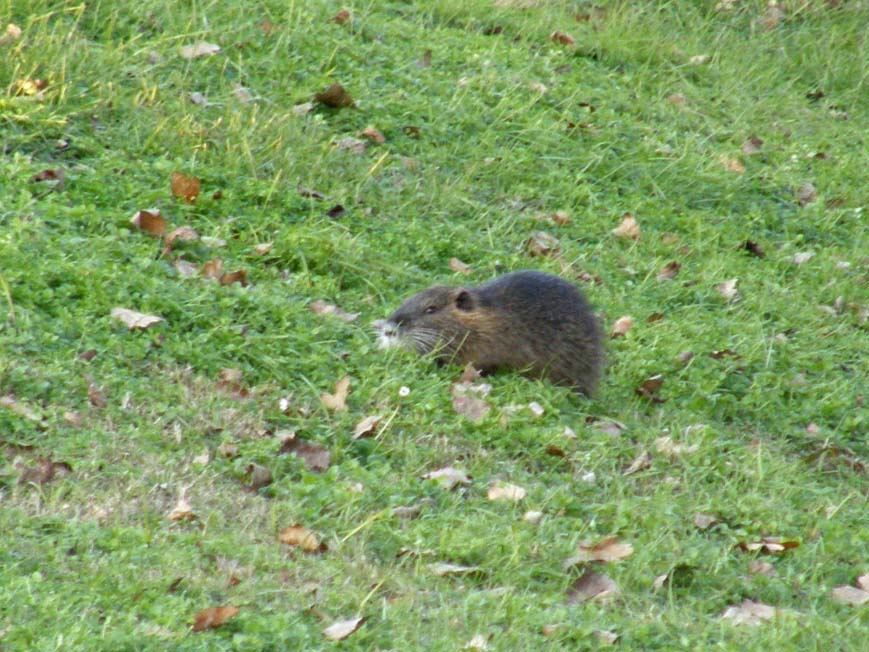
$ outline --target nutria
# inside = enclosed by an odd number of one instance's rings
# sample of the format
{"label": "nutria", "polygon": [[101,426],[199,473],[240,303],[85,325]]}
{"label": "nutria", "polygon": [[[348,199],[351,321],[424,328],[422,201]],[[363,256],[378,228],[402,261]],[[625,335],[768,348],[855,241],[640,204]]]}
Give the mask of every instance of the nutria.
{"label": "nutria", "polygon": [[382,348],[405,345],[423,354],[434,353],[439,361],[471,363],[484,374],[501,369],[516,369],[535,377],[543,377],[588,395],[594,393],[604,362],[601,328],[586,299],[574,285],[560,277],[535,271],[520,271],[501,276],[478,287],[450,287],[438,285],[411,296],[387,319],[376,322]]}

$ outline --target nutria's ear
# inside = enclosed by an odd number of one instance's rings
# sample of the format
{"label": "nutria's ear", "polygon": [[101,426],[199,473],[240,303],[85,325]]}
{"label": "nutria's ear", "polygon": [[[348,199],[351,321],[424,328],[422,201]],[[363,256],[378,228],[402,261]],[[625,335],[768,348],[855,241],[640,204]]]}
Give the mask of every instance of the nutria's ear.
{"label": "nutria's ear", "polygon": [[455,293],[454,298],[454,303],[459,310],[466,311],[471,311],[474,307],[474,300],[473,296],[469,290],[460,287]]}

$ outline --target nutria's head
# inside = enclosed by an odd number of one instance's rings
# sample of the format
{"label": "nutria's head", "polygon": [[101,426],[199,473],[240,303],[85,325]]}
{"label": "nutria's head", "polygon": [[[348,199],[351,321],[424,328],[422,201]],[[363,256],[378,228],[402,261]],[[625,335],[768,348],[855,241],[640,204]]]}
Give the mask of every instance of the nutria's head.
{"label": "nutria's head", "polygon": [[449,355],[458,349],[473,330],[472,317],[476,307],[476,300],[472,290],[465,288],[453,288],[445,286],[434,286],[409,298],[391,315],[385,320],[380,320],[374,323],[379,332],[379,341],[381,348],[389,348],[397,346],[406,346],[414,349],[423,355],[437,350]]}

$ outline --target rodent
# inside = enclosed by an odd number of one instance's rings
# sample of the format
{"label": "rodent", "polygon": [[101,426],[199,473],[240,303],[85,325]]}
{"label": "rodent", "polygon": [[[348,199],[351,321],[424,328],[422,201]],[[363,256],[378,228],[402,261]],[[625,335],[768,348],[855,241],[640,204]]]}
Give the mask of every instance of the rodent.
{"label": "rodent", "polygon": [[543,377],[589,396],[596,390],[605,360],[601,327],[587,300],[573,284],[558,276],[535,271],[518,271],[501,276],[477,287],[452,287],[436,285],[410,297],[387,319],[375,322],[381,346],[387,348],[403,345],[425,354],[434,353],[439,361],[471,364],[483,373],[490,373],[499,369],[514,369],[535,377]]}

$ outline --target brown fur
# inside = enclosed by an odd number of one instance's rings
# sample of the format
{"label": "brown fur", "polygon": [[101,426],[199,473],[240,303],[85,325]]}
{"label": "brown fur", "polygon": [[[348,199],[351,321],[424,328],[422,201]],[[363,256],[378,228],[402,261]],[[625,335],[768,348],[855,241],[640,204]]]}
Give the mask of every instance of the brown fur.
{"label": "brown fur", "polygon": [[589,305],[576,287],[560,277],[533,271],[521,271],[501,276],[479,287],[457,288],[434,286],[407,299],[382,325],[384,335],[396,336],[424,354],[434,352],[440,360],[472,364],[485,373],[504,368],[520,370],[535,377],[544,377],[588,395],[594,393],[602,371],[604,356],[600,326]]}

